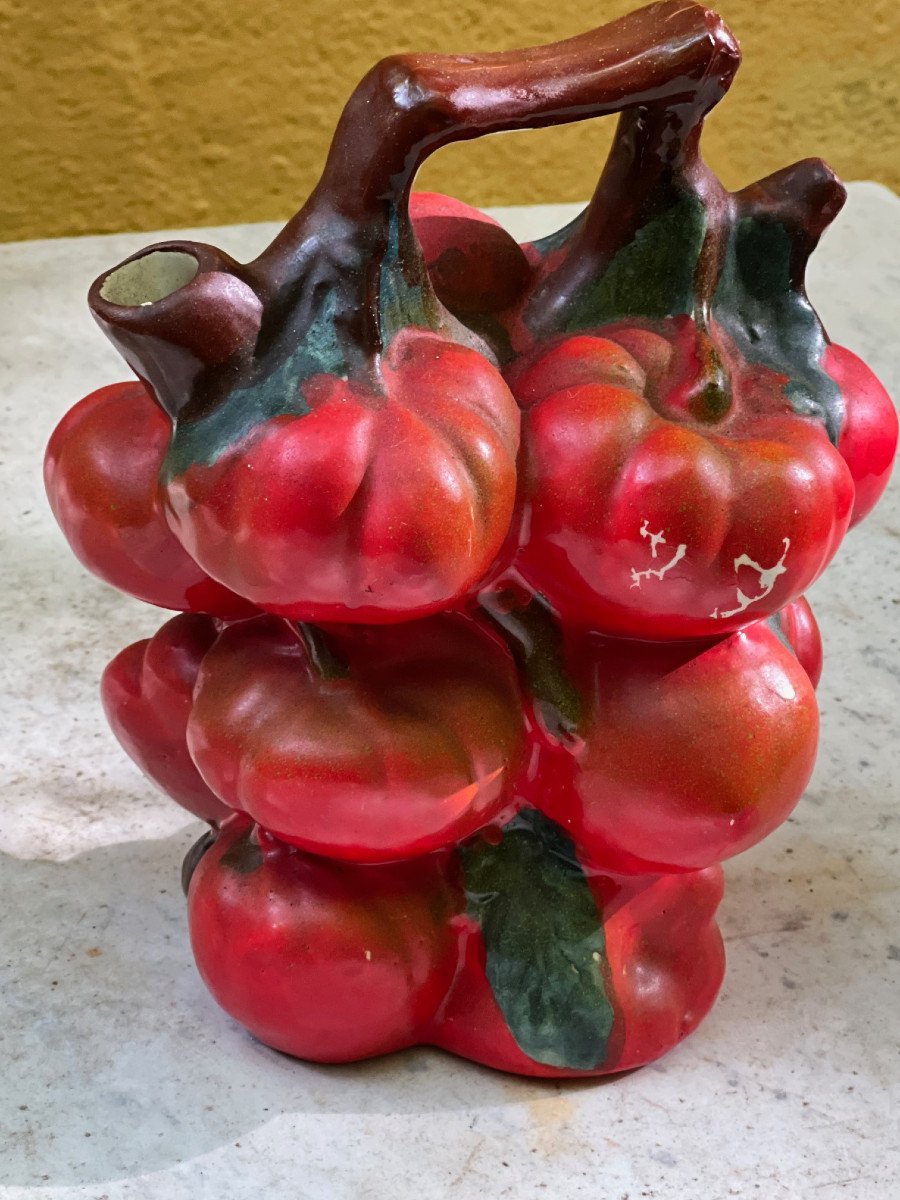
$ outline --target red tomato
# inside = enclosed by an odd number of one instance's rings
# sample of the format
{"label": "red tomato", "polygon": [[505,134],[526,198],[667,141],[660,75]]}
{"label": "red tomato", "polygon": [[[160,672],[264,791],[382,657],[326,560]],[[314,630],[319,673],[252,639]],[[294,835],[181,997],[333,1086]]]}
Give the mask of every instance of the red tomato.
{"label": "red tomato", "polygon": [[325,640],[340,663],[323,663],[319,644],[306,642],[290,624],[272,617],[236,625],[224,632],[201,666],[187,735],[192,756],[209,786],[233,808],[246,812],[281,838],[315,853],[362,862],[380,862],[419,855],[457,842],[498,817],[512,802],[512,784],[522,753],[524,735],[521,705],[512,661],[501,644],[464,617],[438,617],[404,626],[372,630],[356,627],[329,630]]}
{"label": "red tomato", "polygon": [[204,612],[223,617],[248,615],[254,607],[209,577],[189,556],[167,525],[159,499],[158,476],[171,434],[171,423],[142,384],[136,381],[109,385],[82,399],[63,417],[50,438],[45,457],[45,484],[52,510],[71,547],[82,564],[106,582],[138,598],[165,608]]}
{"label": "red tomato", "polygon": [[713,643],[632,643],[576,633],[567,638],[566,660],[584,709],[578,729],[568,743],[542,752],[519,785],[523,795],[565,829],[588,859],[602,869],[625,872],[694,870],[722,861],[754,845],[786,819],[801,796],[814,765],[818,734],[818,712],[812,682],[795,656],[763,622]]}
{"label": "red tomato", "polygon": [[814,687],[818,686],[821,678],[823,663],[823,648],[820,630],[810,605],[804,597],[800,597],[769,618],[768,625],[790,646],[809,677]]}
{"label": "red tomato", "polygon": [[849,350],[831,343],[826,349],[823,360],[825,369],[838,385],[843,398],[845,409],[838,448],[847,463],[854,481],[856,491],[851,525],[857,524],[872,510],[884,491],[890,475],[898,443],[898,416],[889,395],[865,363]]}
{"label": "red tomato", "polygon": [[184,613],[167,622],[153,637],[127,646],[106,666],[101,683],[101,696],[106,717],[118,741],[144,774],[186,810],[205,820],[217,823],[232,812],[207,786],[190,757],[186,742],[186,731],[192,703],[192,695],[202,659],[218,636],[217,626],[210,617]]}
{"label": "red tomato", "polygon": [[418,1042],[446,994],[456,968],[456,948],[449,919],[460,901],[445,877],[446,859],[434,856],[376,867],[334,862],[308,855],[275,839],[238,814],[224,824],[215,843],[200,859],[189,886],[189,920],[192,945],[200,973],[217,1002],[261,1041],[288,1054],[320,1062],[352,1061],[394,1051]]}
{"label": "red tomato", "polygon": [[409,210],[432,284],[439,299],[450,311],[463,320],[495,313],[507,308],[524,293],[530,277],[530,265],[522,248],[492,217],[454,198],[436,193],[417,192],[411,196]]}
{"label": "red tomato", "polygon": [[783,378],[758,367],[734,376],[734,402],[724,416],[706,393],[694,395],[703,349],[690,320],[662,323],[667,333],[612,327],[607,336],[579,335],[556,342],[516,369],[511,384],[525,411],[523,422],[524,459],[522,543],[516,568],[534,589],[544,594],[564,621],[622,636],[671,639],[718,636],[778,610],[810,585],[830,561],[849,523],[854,493],[850,471],[818,422],[794,414],[783,392]]}
{"label": "red tomato", "polygon": [[[489,568],[507,533],[515,496],[519,414],[497,369],[474,350],[424,330],[406,329],[395,337],[380,364],[381,388],[331,375],[316,374],[300,385],[300,410],[263,421],[212,460],[198,460],[171,475],[166,490],[170,521],[185,547],[213,576],[266,609],[303,620],[377,623],[407,620],[455,605]],[[173,436],[172,454],[185,454],[181,438],[190,436],[178,425]]]}

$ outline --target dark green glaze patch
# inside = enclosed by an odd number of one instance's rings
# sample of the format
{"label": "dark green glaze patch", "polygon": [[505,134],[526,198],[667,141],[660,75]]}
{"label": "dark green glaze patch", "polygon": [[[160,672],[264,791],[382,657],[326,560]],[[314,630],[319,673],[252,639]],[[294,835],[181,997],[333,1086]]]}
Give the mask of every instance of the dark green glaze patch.
{"label": "dark green glaze patch", "polygon": [[566,663],[562,630],[559,622],[542,597],[536,597],[526,607],[507,609],[503,602],[506,593],[482,596],[482,604],[502,633],[523,678],[527,690],[537,703],[546,726],[552,734],[575,734],[580,727],[583,714],[582,698],[569,675]]}
{"label": "dark green glaze patch", "polygon": [[533,242],[533,247],[540,258],[544,258],[553,252],[564,247],[584,222],[586,209],[575,217],[569,224],[554,232]]}
{"label": "dark green glaze patch", "polygon": [[805,293],[801,277],[806,257],[785,226],[776,220],[745,216],[732,229],[727,244],[723,266],[713,301],[713,317],[723,327],[747,361],[767,366],[790,379],[785,389],[795,412],[821,420],[834,444],[838,442],[843,415],[843,404],[837,384],[819,367],[827,342],[820,322]]}
{"label": "dark green glaze patch", "polygon": [[346,370],[345,359],[335,331],[335,297],[332,293],[324,302],[297,347],[273,368],[261,362],[255,368],[256,379],[227,391],[220,401],[201,416],[178,421],[162,471],[163,483],[183,473],[193,464],[212,465],[230,447],[238,444],[266,421],[285,414],[303,415],[310,411],[302,392],[302,382],[318,373],[341,374]]}
{"label": "dark green glaze patch", "polygon": [[520,814],[506,826],[498,846],[480,841],[461,850],[469,914],[479,922],[485,943],[487,979],[516,1044],[535,1062],[566,1069],[592,1071],[605,1063],[614,1014],[604,981],[605,939],[601,917],[572,842],[558,825],[533,809]]}
{"label": "dark green glaze patch", "polygon": [[214,830],[210,830],[205,833],[190,847],[183,860],[181,872],[181,882],[183,893],[187,895],[191,879],[200,861],[205,854],[214,844],[217,836]]}
{"label": "dark green glaze patch", "polygon": [[796,657],[796,652],[794,647],[790,641],[785,630],[781,610],[772,614],[766,619],[766,623],[782,644]]}
{"label": "dark green glaze patch", "polygon": [[662,318],[693,312],[695,300],[694,278],[706,228],[706,214],[701,200],[694,193],[683,193],[672,206],[639,228],[631,241],[616,252],[607,266],[581,291],[566,315],[563,326],[565,332],[576,332],[627,317]]}
{"label": "dark green glaze patch", "polygon": [[263,857],[261,849],[252,836],[252,831],[248,831],[230,846],[220,859],[220,866],[244,875],[253,873],[263,865]]}
{"label": "dark green glaze patch", "polygon": [[332,680],[349,678],[351,674],[349,665],[335,650],[333,643],[321,629],[309,623],[302,622],[297,624],[298,631],[305,645],[311,664],[323,680]]}
{"label": "dark green glaze patch", "polygon": [[416,272],[425,271],[418,254],[403,254],[403,238],[412,236],[410,228],[401,226],[400,213],[393,207],[388,225],[388,242],[380,268],[378,292],[379,322],[383,346],[386,350],[397,333],[409,327],[435,328],[440,325],[439,310],[424,277],[416,278]]}
{"label": "dark green glaze patch", "polygon": [[[387,220],[386,244],[378,265],[347,252],[347,263],[310,263],[308,270],[272,308],[284,317],[284,327],[270,317],[260,334],[255,357],[245,364],[213,371],[205,384],[207,395],[194,415],[189,411],[178,421],[162,471],[164,485],[196,464],[212,466],[220,456],[273,418],[284,415],[303,416],[310,411],[303,393],[303,383],[316,374],[348,377],[361,371],[360,314],[371,303],[377,309],[381,348],[386,348],[398,332],[411,326],[433,328],[440,321],[422,281],[410,278],[401,249],[400,215],[395,207]],[[377,281],[375,297],[366,296],[366,280],[373,271]],[[374,359],[364,366],[370,383],[376,373]]]}
{"label": "dark green glaze patch", "polygon": [[716,376],[695,396],[689,401],[689,409],[695,420],[708,424],[714,424],[724,418],[728,413],[731,407],[732,400],[726,379]]}

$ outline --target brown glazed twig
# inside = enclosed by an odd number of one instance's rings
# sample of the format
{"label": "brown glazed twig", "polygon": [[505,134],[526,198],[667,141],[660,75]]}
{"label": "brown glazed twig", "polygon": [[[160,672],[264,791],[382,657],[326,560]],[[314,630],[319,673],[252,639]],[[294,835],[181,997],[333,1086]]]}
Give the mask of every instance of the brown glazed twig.
{"label": "brown glazed twig", "polygon": [[561,42],[516,51],[468,56],[405,55],[384,59],[366,75],[348,101],[338,125],[323,175],[309,201],[253,266],[255,274],[282,280],[290,276],[292,257],[320,213],[329,220],[361,221],[382,211],[386,204],[403,205],[419,167],[430,154],[444,145],[498,131],[559,125],[644,106],[678,112],[695,123],[724,95],[740,62],[738,45],[720,17],[703,6],[681,0],[663,0],[595,30]]}
{"label": "brown glazed twig", "polygon": [[[443,145],[497,131],[555,125],[628,110],[634,138],[621,137],[603,185],[620,193],[616,178],[635,173],[622,149],[639,158],[651,142],[674,146],[664,127],[674,119],[689,133],[728,88],[740,60],[737,45],[719,16],[698,4],[664,0],[591,32],[559,43],[517,51],[470,56],[403,55],[385,59],[367,74],[352,95],[340,119],[321,180],[301,210],[256,261],[242,266],[213,248],[182,242],[150,246],[135,258],[153,253],[193,255],[199,267],[194,278],[148,305],[112,299],[106,284],[122,267],[99,278],[90,292],[90,306],[106,332],[171,414],[208,412],[235,386],[257,386],[311,333],[328,298],[328,324],[344,353],[348,372],[371,373],[388,338],[386,295],[415,297],[398,319],[437,325],[451,320],[435,301],[409,218],[407,199],[416,171],[427,156]],[[646,173],[646,186],[667,166],[665,153]],[[624,229],[630,219],[626,210],[615,218]]]}

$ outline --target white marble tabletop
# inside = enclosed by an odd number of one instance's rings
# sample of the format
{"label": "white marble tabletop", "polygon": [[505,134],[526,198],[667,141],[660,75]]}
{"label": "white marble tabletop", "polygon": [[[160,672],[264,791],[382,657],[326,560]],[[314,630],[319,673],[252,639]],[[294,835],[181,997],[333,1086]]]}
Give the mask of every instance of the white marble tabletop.
{"label": "white marble tabletop", "polygon": [[[0,489],[3,584],[2,802],[0,832],[0,1196],[5,1200],[269,1200],[406,1200],[407,1196],[464,1200],[726,1200],[885,1200],[900,1195],[900,1002],[898,743],[900,700],[900,486],[847,542],[812,598],[826,640],[822,744],[816,775],[794,817],[765,843],[727,866],[728,889],[720,915],[730,963],[718,1007],[691,1039],[659,1064],[608,1083],[540,1083],[504,1076],[426,1049],[358,1066],[327,1068],[293,1062],[252,1041],[212,1003],[192,966],[178,877],[182,854],[201,829],[141,778],[105,728],[97,694],[99,673],[115,651],[159,626],[160,613],[113,592],[81,570],[52,521],[39,483],[43,447],[58,417],[83,393],[125,374],[88,315],[83,297],[93,276],[158,235],[124,235],[0,245],[0,385],[5,423]],[[847,210],[827,236],[813,268],[810,291],[833,337],[863,354],[895,395],[900,395],[900,200],[874,184],[855,184]],[[269,239],[271,225],[191,231],[245,258]],[[572,206],[502,211],[512,232],[527,237],[560,225]]]}

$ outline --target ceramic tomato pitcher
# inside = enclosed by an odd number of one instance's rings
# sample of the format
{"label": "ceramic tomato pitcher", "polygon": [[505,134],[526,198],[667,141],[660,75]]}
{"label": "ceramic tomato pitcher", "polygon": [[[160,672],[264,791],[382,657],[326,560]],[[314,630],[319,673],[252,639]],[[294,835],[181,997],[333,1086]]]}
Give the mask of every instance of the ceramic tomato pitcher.
{"label": "ceramic tomato pitcher", "polygon": [[[156,784],[211,827],[183,865],[192,943],[201,974],[220,1005],[265,1043],[303,1059],[339,1063],[428,1042],[494,1067],[530,1075],[599,1075],[637,1066],[661,1056],[694,1029],[713,1003],[725,966],[715,912],[722,893],[721,861],[753,845],[788,817],[811,776],[818,736],[819,631],[803,595],[884,489],[897,445],[897,418],[885,391],[853,353],[830,342],[803,290],[806,261],[845,195],[825,164],[808,159],[737,192],[726,191],[699,155],[703,118],[726,93],[739,64],[738,44],[717,14],[683,0],[667,0],[570,41],[497,55],[389,57],[365,76],[342,114],[320,184],[273,244],[248,265],[193,241],[153,245],[101,276],[89,291],[92,313],[138,377],[87,396],[63,420],[48,445],[45,480],[53,510],[80,561],[111,585],[180,614],[112,660],[102,679],[103,706],[124,749]],[[418,166],[437,147],[496,131],[554,125],[618,112],[618,131],[592,201],[573,225],[522,247],[485,215],[447,197],[410,193]]]}

